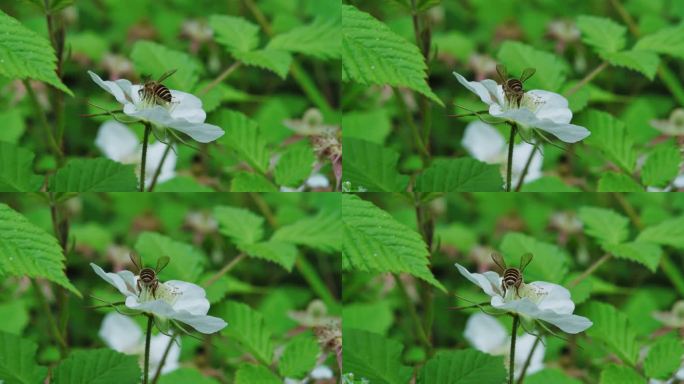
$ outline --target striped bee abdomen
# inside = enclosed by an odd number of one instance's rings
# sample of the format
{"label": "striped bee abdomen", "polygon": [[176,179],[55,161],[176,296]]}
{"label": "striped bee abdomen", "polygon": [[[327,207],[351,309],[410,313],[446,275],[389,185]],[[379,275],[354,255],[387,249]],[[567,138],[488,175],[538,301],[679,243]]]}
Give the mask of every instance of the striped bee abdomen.
{"label": "striped bee abdomen", "polygon": [[508,87],[512,90],[516,92],[520,92],[523,90],[523,86],[522,82],[518,79],[509,79],[507,83]]}
{"label": "striped bee abdomen", "polygon": [[172,96],[170,91],[167,87],[162,84],[157,84],[154,91],[156,96],[156,97],[169,103],[173,102],[172,101]]}
{"label": "striped bee abdomen", "polygon": [[509,268],[505,270],[503,277],[503,281],[504,285],[508,287],[520,285],[518,284],[522,281],[521,274],[519,270],[515,268]]}
{"label": "striped bee abdomen", "polygon": [[140,279],[144,284],[148,285],[156,280],[156,273],[153,269],[147,268],[145,268],[140,271]]}

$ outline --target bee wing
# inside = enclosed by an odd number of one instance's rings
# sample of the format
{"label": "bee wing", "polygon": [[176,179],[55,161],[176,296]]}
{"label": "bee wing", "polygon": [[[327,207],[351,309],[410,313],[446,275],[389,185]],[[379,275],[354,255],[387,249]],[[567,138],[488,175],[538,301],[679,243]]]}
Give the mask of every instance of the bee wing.
{"label": "bee wing", "polygon": [[157,260],[156,273],[160,273],[169,263],[170,262],[170,258],[167,256],[162,256]]}
{"label": "bee wing", "polygon": [[496,70],[500,78],[501,83],[504,84],[506,83],[508,78],[507,73],[506,67],[504,65],[500,64],[499,63],[496,67]]}
{"label": "bee wing", "polygon": [[172,69],[174,70],[170,70],[161,75],[157,81],[159,83],[160,83],[172,75],[178,70],[176,69]]}
{"label": "bee wing", "polygon": [[506,264],[501,254],[497,253],[492,253],[491,255],[492,259],[496,265],[500,268],[501,268],[502,272],[506,270]]}
{"label": "bee wing", "polygon": [[532,261],[533,255],[532,253],[525,253],[521,258],[519,271],[520,270],[521,272],[522,273],[529,263]]}
{"label": "bee wing", "polygon": [[530,78],[536,73],[536,69],[534,68],[528,68],[524,69],[521,76],[519,80],[522,82],[524,82]]}
{"label": "bee wing", "polygon": [[139,271],[142,270],[142,266],[143,266],[141,258],[139,254],[135,252],[130,252],[129,256],[131,261],[137,269],[137,272],[141,272]]}

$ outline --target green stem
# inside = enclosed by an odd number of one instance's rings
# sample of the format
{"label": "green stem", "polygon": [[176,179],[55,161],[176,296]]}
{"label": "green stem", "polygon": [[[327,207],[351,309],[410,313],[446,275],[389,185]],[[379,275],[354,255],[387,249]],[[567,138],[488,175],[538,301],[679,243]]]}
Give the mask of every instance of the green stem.
{"label": "green stem", "polygon": [[149,138],[152,128],[149,122],[144,122],[145,129],[144,134],[142,150],[142,155],[140,173],[140,178],[139,191],[144,193],[145,189],[145,175],[147,156],[147,151]]}
{"label": "green stem", "polygon": [[156,384],[158,380],[161,375],[162,370],[169,353],[172,346],[174,342],[176,335],[173,335],[169,340],[169,341],[165,349],[161,360],[159,363],[152,381],[152,384]]}
{"label": "green stem", "polygon": [[169,143],[165,149],[159,164],[158,165],[153,176],[153,178],[149,187],[148,188],[148,192],[152,192],[157,182],[162,170],[163,166],[172,147],[173,143]]}
{"label": "green stem", "polygon": [[681,273],[679,269],[675,266],[667,253],[663,253],[661,259],[661,266],[664,272],[671,282],[679,292],[680,296],[684,296],[684,277]]}
{"label": "green stem", "polygon": [[416,125],[410,112],[402,96],[399,91],[395,88],[393,88],[394,94],[400,108],[404,116],[404,119],[411,129],[415,145],[424,163],[425,163],[428,158],[429,160],[430,154],[427,150],[423,141],[417,125]]}
{"label": "green stem", "polygon": [[665,62],[663,62],[658,69],[658,73],[659,77],[663,82],[670,92],[677,100],[679,104],[684,105],[684,88],[680,82],[678,78],[669,68]]}
{"label": "green stem", "polygon": [[45,134],[46,140],[48,146],[54,153],[58,158],[62,158],[63,154],[56,141],[51,130],[47,119],[43,109],[42,109],[35,93],[31,87],[29,81],[25,79],[23,83],[31,100],[33,105],[40,124],[43,128]]}
{"label": "green stem", "polygon": [[524,168],[516,186],[515,191],[518,192],[520,191],[524,183],[525,178],[529,170],[532,161],[539,145],[535,144],[534,147],[531,152],[526,161]]}
{"label": "green stem", "polygon": [[241,253],[227,264],[220,270],[203,283],[203,285],[205,288],[212,284],[222,276],[224,275],[234,268],[239,262],[245,258],[245,254]]}
{"label": "green stem", "polygon": [[147,329],[146,334],[145,352],[144,361],[144,370],[143,383],[148,384],[149,361],[150,347],[151,338],[153,322],[153,317],[150,315],[148,315]]}
{"label": "green stem", "polygon": [[514,384],[515,362],[515,350],[517,334],[517,330],[519,325],[519,317],[517,314],[513,316],[513,321],[511,338],[510,349],[509,373],[509,379],[508,384]]}
{"label": "green stem", "polygon": [[206,86],[197,92],[198,95],[203,95],[207,93],[216,86],[222,82],[234,71],[241,66],[242,63],[239,61],[237,61],[224,70],[219,76]]}
{"label": "green stem", "polygon": [[567,97],[572,95],[578,91],[592,80],[605,69],[608,67],[608,62],[603,61],[600,65],[587,75],[570,89],[563,94]]}
{"label": "green stem", "polygon": [[298,271],[307,282],[313,291],[326,305],[330,310],[338,307],[339,305],[333,295],[329,290],[325,283],[320,278],[316,270],[309,262],[304,255],[298,255],[295,265]]}
{"label": "green stem", "polygon": [[579,276],[569,283],[567,287],[572,288],[578,285],[582,281],[589,276],[594,272],[603,264],[613,256],[610,254],[606,254],[597,260]]}
{"label": "green stem", "polygon": [[517,132],[517,126],[515,123],[511,123],[511,128],[509,140],[508,153],[507,165],[506,178],[506,192],[511,192],[512,174],[512,167],[514,150],[514,146],[515,136]]}
{"label": "green stem", "polygon": [[402,297],[405,303],[405,306],[408,310],[416,332],[418,338],[423,345],[428,349],[432,349],[431,343],[428,338],[423,327],[420,319],[415,308],[414,304],[409,297],[405,286],[401,280],[399,274],[393,274],[396,283]]}
{"label": "green stem", "polygon": [[523,383],[526,372],[530,366],[532,357],[537,347],[541,340],[541,336],[538,336],[533,344],[533,345],[526,359],[520,376],[517,382],[517,384],[521,384]]}
{"label": "green stem", "polygon": [[54,338],[58,342],[61,357],[65,357],[68,353],[68,346],[62,335],[59,330],[57,323],[52,313],[51,309],[43,292],[41,288],[33,278],[31,282],[38,301],[42,307],[44,314],[47,319],[50,330]]}

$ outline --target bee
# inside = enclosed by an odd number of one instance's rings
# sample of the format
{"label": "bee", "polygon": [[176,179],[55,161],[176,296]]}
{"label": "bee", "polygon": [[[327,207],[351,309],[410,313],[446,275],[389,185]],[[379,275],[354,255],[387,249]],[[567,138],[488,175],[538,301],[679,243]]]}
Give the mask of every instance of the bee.
{"label": "bee", "polygon": [[157,81],[149,80],[145,81],[138,93],[142,101],[145,102],[164,106],[171,103],[173,99],[170,91],[166,86],[160,83],[175,73],[178,70],[174,69],[163,73]]}
{"label": "bee", "polygon": [[168,264],[170,259],[167,255],[159,258],[155,269],[144,267],[140,255],[133,252],[130,255],[130,259],[138,270],[139,278],[137,282],[137,288],[142,294],[142,289],[143,287],[151,291],[154,299],[156,299],[156,293],[159,283],[157,276]]}
{"label": "bee", "polygon": [[523,272],[527,266],[531,261],[533,257],[532,253],[527,253],[522,256],[521,259],[519,268],[507,268],[506,264],[502,256],[497,253],[492,253],[491,257],[495,264],[502,270],[503,274],[502,285],[503,295],[505,298],[507,289],[515,288],[516,292],[516,296],[520,297],[518,290],[524,281]]}
{"label": "bee", "polygon": [[514,103],[519,108],[524,95],[523,83],[535,74],[536,69],[532,68],[528,68],[524,69],[519,79],[513,78],[508,78],[507,72],[505,66],[501,65],[497,65],[496,70],[500,78],[507,102],[510,104]]}

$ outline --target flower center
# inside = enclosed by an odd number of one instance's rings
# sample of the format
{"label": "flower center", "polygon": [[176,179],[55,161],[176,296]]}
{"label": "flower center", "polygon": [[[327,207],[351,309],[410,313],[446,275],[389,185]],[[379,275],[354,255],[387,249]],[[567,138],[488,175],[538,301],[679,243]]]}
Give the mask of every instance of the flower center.
{"label": "flower center", "polygon": [[177,288],[164,283],[159,282],[156,286],[140,284],[141,290],[138,297],[141,303],[158,300],[162,300],[171,306],[173,306],[178,299],[183,293]]}
{"label": "flower center", "polygon": [[[513,295],[512,300],[526,298],[536,304],[537,304],[541,301],[548,295],[548,291],[538,286],[525,284],[523,283],[518,290],[519,298],[517,295]],[[509,296],[507,293],[507,300]]]}
{"label": "flower center", "polygon": [[505,98],[504,110],[527,109],[531,111],[532,113],[536,113],[537,111],[545,102],[542,98],[532,95],[528,93],[524,93],[519,106],[514,98]]}

